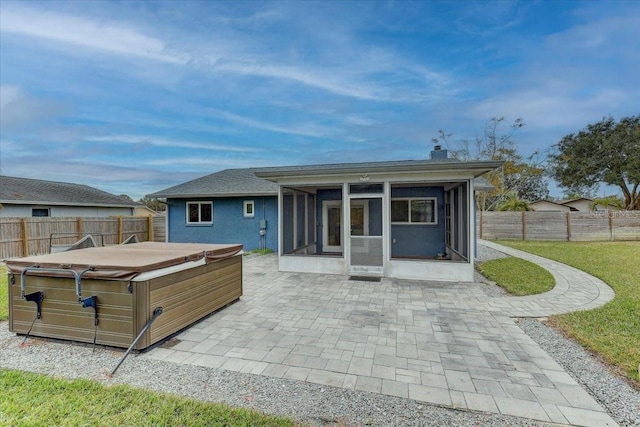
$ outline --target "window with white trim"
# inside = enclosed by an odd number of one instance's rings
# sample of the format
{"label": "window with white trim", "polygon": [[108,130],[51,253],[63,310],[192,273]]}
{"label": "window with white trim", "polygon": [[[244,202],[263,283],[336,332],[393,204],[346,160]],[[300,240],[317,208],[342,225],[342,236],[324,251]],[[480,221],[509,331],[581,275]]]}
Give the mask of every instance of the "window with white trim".
{"label": "window with white trim", "polygon": [[255,204],[253,200],[247,200],[243,202],[243,217],[246,218],[254,218],[255,214]]}
{"label": "window with white trim", "polygon": [[186,220],[187,224],[212,224],[213,219],[212,208],[212,202],[186,202]]}
{"label": "window with white trim", "polygon": [[394,198],[391,202],[391,219],[392,223],[401,224],[437,224],[437,198]]}

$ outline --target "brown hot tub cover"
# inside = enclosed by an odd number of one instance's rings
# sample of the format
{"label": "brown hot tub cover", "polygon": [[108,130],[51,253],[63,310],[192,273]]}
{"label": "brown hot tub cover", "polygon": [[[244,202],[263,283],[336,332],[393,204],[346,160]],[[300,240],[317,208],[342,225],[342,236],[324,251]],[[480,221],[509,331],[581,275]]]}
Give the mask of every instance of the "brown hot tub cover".
{"label": "brown hot tub cover", "polygon": [[[89,268],[94,270],[83,273],[83,278],[96,278],[108,280],[131,280],[140,273],[156,270],[202,259],[207,263],[216,260],[224,259],[237,255],[242,249],[242,245],[230,244],[169,243],[149,242],[81,249],[79,250],[4,260],[11,273],[18,274],[28,267],[37,266],[41,268],[70,269],[80,272]],[[37,275],[56,277],[56,272],[38,272]]]}

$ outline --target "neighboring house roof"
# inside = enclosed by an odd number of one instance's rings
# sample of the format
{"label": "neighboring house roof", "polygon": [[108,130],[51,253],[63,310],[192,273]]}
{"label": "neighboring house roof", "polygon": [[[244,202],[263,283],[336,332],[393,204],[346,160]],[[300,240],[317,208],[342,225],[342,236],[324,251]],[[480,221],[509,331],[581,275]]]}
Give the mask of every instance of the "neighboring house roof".
{"label": "neighboring house roof", "polygon": [[479,176],[474,179],[474,190],[477,191],[487,191],[487,192],[492,190],[495,189],[495,186],[489,182],[485,177]]}
{"label": "neighboring house roof", "polygon": [[4,204],[37,205],[80,206],[113,207],[127,207],[131,208],[141,206],[140,203],[93,188],[86,185],[4,176],[0,176],[0,203]]}
{"label": "neighboring house roof", "polygon": [[569,199],[558,200],[557,203],[565,205],[571,203],[584,200],[585,201],[590,202],[594,201],[592,199],[581,197],[577,198]]}
{"label": "neighboring house roof", "polygon": [[136,207],[134,211],[134,216],[156,216],[161,214],[159,213],[145,205],[140,205],[142,206],[136,206]]}
{"label": "neighboring house roof", "polygon": [[564,205],[560,203],[548,200],[538,200],[533,202],[529,203],[529,206],[535,211],[566,211],[577,210],[569,206]]}
{"label": "neighboring house roof", "polygon": [[[229,169],[218,172],[150,194],[149,197],[172,198],[221,197],[246,196],[250,195],[267,196],[278,194],[278,184],[261,177],[270,178],[281,176],[304,176],[320,174],[340,174],[344,173],[381,171],[388,172],[396,172],[422,170],[472,170],[476,176],[501,166],[503,162],[464,162],[453,159],[431,159],[422,160],[331,164],[239,169]],[[481,186],[480,191],[493,188],[486,180],[473,181]]]}
{"label": "neighboring house roof", "polygon": [[278,185],[274,183],[258,177],[255,174],[256,168],[248,168],[246,169],[228,169],[208,175],[150,194],[149,197],[174,198],[182,198],[205,197],[216,196],[220,197],[247,196],[251,195],[255,196],[278,195]]}

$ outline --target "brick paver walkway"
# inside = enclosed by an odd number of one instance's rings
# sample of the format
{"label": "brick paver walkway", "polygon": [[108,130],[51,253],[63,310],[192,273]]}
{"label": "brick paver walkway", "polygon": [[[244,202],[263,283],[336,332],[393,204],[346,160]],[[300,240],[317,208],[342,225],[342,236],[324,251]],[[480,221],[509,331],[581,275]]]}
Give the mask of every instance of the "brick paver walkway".
{"label": "brick paver walkway", "polygon": [[[541,316],[601,305],[613,297],[613,291],[604,283],[572,268],[527,254],[527,258],[550,270],[558,282],[557,288],[546,294],[529,297],[491,297],[477,283],[451,283],[384,279],[380,282],[351,281],[345,276],[278,272],[276,255],[246,259],[244,267],[244,295],[239,301],[192,327],[177,337],[178,344],[170,348],[157,348],[142,356],[157,359],[310,382],[401,397],[445,406],[513,415],[549,422],[589,426],[612,426],[616,424],[596,401],[584,390],[549,356],[515,324],[511,316]],[[503,249],[517,256],[522,254]]]}

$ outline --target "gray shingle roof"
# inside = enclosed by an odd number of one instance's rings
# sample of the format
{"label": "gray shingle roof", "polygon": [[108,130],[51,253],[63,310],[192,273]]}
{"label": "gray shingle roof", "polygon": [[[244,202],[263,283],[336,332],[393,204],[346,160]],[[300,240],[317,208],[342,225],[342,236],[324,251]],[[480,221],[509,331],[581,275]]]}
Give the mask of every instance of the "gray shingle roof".
{"label": "gray shingle roof", "polygon": [[248,168],[246,169],[229,169],[218,172],[150,194],[149,197],[175,198],[198,197],[205,197],[216,196],[221,197],[253,195],[277,195],[278,191],[278,186],[277,184],[258,177],[253,173],[260,169],[254,168]]}
{"label": "gray shingle roof", "polygon": [[[427,169],[440,166],[448,169],[465,169],[471,167],[476,167],[482,170],[478,174],[502,165],[502,162],[465,162],[454,159],[431,159],[427,160],[392,161],[378,162],[348,163],[292,166],[237,169],[228,169],[195,179],[148,195],[149,197],[172,198],[207,197],[226,197],[251,195],[258,196],[278,194],[278,184],[258,176],[256,174],[269,177],[282,173],[287,174],[306,174],[340,172],[347,170],[396,169]],[[487,183],[480,181],[479,184]]]}
{"label": "gray shingle roof", "polygon": [[5,176],[0,176],[0,203],[9,204],[37,204],[83,206],[132,207],[141,206],[141,204],[85,185]]}
{"label": "gray shingle roof", "polygon": [[473,171],[478,176],[503,165],[504,161],[464,161],[453,158],[438,158],[431,159],[373,162],[345,163],[272,167],[268,167],[256,169],[257,175],[267,178],[273,178],[285,176],[300,176],[323,175],[366,172],[377,171],[391,172],[406,171],[447,171],[458,170]]}

